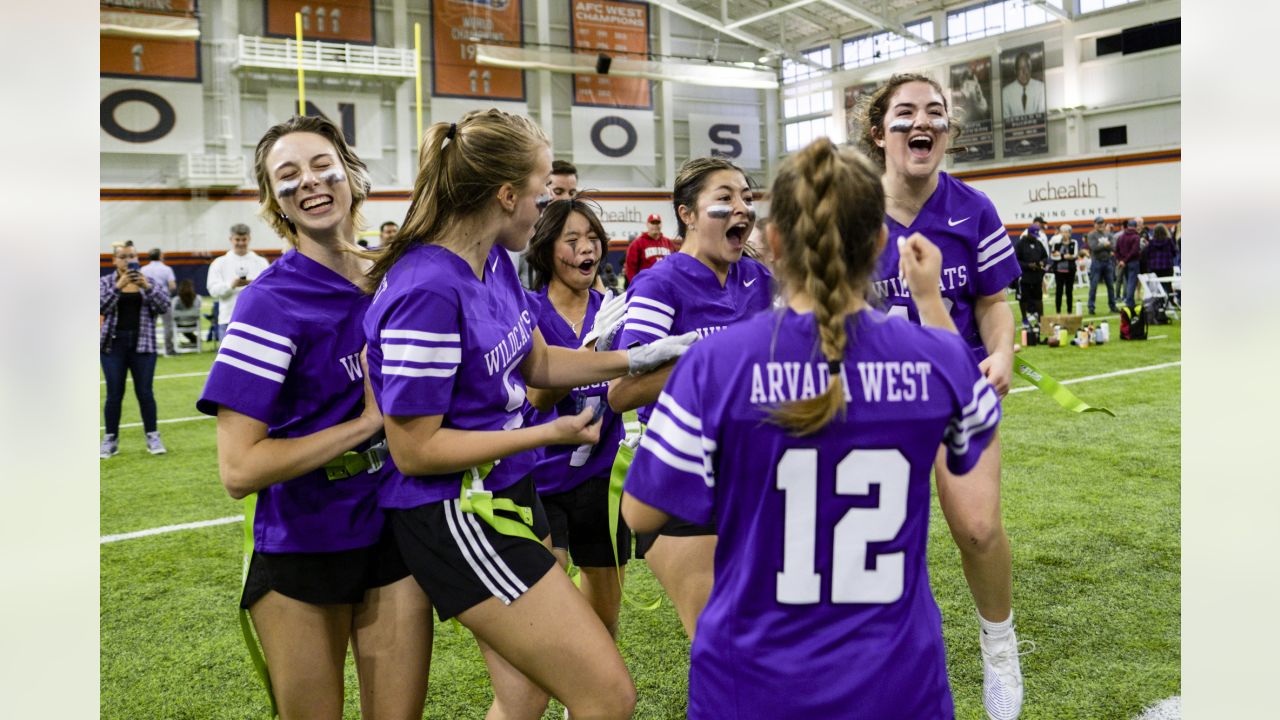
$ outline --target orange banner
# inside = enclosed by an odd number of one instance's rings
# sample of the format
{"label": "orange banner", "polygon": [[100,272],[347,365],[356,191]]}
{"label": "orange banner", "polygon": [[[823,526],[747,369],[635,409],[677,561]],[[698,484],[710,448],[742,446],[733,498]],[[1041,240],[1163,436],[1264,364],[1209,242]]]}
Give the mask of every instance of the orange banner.
{"label": "orange banner", "polygon": [[199,56],[199,42],[194,40],[170,40],[121,37],[104,35],[100,37],[100,75],[110,77],[126,77],[189,81],[201,81],[201,66]]}
{"label": "orange banner", "polygon": [[197,0],[167,0],[163,2],[132,0],[100,0],[100,9],[106,11],[136,11],[148,14],[175,15],[193,18],[198,10]]}
{"label": "orange banner", "polygon": [[266,32],[268,36],[295,38],[295,13],[302,13],[303,34],[304,40],[340,41],[361,44],[373,44],[375,40],[373,25],[373,0],[279,0],[265,0],[264,13]]}
{"label": "orange banner", "polygon": [[432,95],[512,101],[525,101],[524,71],[478,65],[475,60],[475,43],[522,44],[522,10],[520,0],[432,0]]}
{"label": "orange banner", "polygon": [[[649,52],[649,7],[647,3],[618,0],[571,0],[571,36],[574,49],[585,54],[647,59]],[[575,75],[574,105],[582,105],[640,109],[652,109],[651,81],[640,78],[620,78],[597,74],[593,75]]]}

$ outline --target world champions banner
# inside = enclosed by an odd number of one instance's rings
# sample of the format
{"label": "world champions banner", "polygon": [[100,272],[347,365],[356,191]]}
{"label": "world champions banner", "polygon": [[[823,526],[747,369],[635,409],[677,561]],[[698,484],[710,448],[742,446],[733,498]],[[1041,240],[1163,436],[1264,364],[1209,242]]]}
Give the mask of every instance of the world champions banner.
{"label": "world champions banner", "polygon": [[526,98],[523,70],[478,65],[475,58],[477,42],[505,45],[521,45],[523,40],[521,3],[517,0],[432,0],[432,95],[441,97],[470,98],[487,101],[524,102]]}
{"label": "world champions banner", "polygon": [[955,163],[976,162],[991,160],[995,158],[991,95],[991,57],[982,57],[950,66],[950,83],[951,105],[964,130],[958,142],[964,149],[951,155]]}
{"label": "world champions banner", "polygon": [[1004,157],[1008,158],[1048,153],[1046,91],[1044,77],[1044,42],[1004,50],[1000,55],[1001,95]]}

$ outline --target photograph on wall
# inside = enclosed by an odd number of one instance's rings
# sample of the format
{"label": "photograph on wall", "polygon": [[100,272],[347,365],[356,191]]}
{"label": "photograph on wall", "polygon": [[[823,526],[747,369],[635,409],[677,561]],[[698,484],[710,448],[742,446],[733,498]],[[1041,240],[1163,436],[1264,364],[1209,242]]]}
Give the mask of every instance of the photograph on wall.
{"label": "photograph on wall", "polygon": [[303,39],[345,43],[373,44],[375,40],[373,17],[373,0],[266,0],[262,5],[267,36],[293,38],[297,35],[295,14],[300,15]]}
{"label": "photograph on wall", "polygon": [[172,0],[162,5],[141,4],[128,0],[101,0],[100,73],[102,77],[201,82],[201,74],[198,7],[196,0]]}
{"label": "photograph on wall", "polygon": [[1047,133],[1046,94],[1044,79],[1044,42],[1004,50],[1000,55],[1000,66],[1004,156],[1008,158],[1044,154],[1048,152]]}
{"label": "photograph on wall", "polygon": [[964,129],[958,139],[956,150],[951,156],[956,163],[987,161],[995,157],[991,98],[991,57],[981,57],[950,66],[950,90],[952,111]]}
{"label": "photograph on wall", "polygon": [[861,137],[862,128],[856,117],[856,109],[862,98],[872,93],[880,86],[876,83],[866,83],[858,85],[846,87],[844,91],[845,125],[847,142],[856,145]]}
{"label": "photograph on wall", "polygon": [[[571,43],[576,52],[595,55],[603,54],[613,58],[647,59],[650,51],[649,34],[649,8],[647,3],[618,0],[593,1],[571,0]],[[651,80],[643,78],[627,78],[601,74],[574,74],[574,105],[650,110],[653,108]]]}
{"label": "photograph on wall", "polygon": [[519,45],[523,43],[522,13],[521,3],[492,0],[432,0],[431,34],[432,70],[432,96],[463,98],[479,98],[488,101],[525,101],[524,75],[522,70],[479,65],[475,59],[477,39],[480,43]]}

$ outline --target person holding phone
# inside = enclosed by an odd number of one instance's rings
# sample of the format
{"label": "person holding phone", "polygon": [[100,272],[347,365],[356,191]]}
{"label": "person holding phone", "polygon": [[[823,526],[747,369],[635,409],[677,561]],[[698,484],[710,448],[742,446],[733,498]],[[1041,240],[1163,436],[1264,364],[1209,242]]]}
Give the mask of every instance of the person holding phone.
{"label": "person holding phone", "polygon": [[157,412],[152,387],[156,358],[155,319],[166,312],[169,306],[168,288],[151,282],[142,274],[136,251],[132,245],[114,244],[114,272],[100,277],[100,359],[107,387],[107,395],[104,407],[105,433],[100,446],[100,458],[107,459],[119,452],[118,435],[126,375],[132,373],[135,392],[143,422],[147,448],[151,454],[164,454],[166,450],[157,431]]}
{"label": "person holding phone", "polygon": [[267,260],[249,249],[250,229],[246,224],[238,223],[229,228],[232,251],[214,259],[209,267],[206,284],[209,294],[218,303],[219,311],[216,320],[218,341],[225,336],[239,292],[269,266]]}

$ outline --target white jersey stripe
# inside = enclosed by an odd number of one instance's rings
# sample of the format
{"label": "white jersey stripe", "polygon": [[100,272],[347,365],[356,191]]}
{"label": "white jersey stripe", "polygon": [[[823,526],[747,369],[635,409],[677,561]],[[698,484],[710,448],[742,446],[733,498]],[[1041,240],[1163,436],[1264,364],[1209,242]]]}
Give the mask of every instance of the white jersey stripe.
{"label": "white jersey stripe", "polygon": [[986,262],[993,256],[1002,253],[1007,248],[1013,247],[1012,243],[1006,238],[1005,239],[992,243],[979,251],[977,257],[977,261],[980,265]]}
{"label": "white jersey stripe", "polygon": [[293,355],[251,340],[242,336],[229,334],[222,339],[220,350],[220,356],[225,350],[230,350],[274,366],[284,371],[288,371]]}
{"label": "white jersey stripe", "polygon": [[950,424],[946,433],[946,443],[953,454],[960,455],[967,453],[971,438],[993,427],[998,421],[999,417],[998,413],[991,413],[981,425],[964,429],[957,429],[954,421]]}
{"label": "white jersey stripe", "polygon": [[491,578],[486,574],[472,554],[471,547],[467,539],[462,536],[459,526],[459,520],[455,518],[455,507],[459,501],[447,499],[444,503],[445,516],[450,532],[462,555],[475,574],[492,594],[506,604],[510,604],[514,599],[506,594],[496,586]]}
{"label": "white jersey stripe", "polygon": [[669,332],[663,328],[654,326],[648,323],[636,320],[628,322],[624,325],[623,332],[638,332],[654,336],[655,340],[664,338],[669,336]]}
{"label": "white jersey stripe", "polygon": [[658,310],[669,316],[674,317],[675,313],[674,308],[659,301],[644,297],[634,296],[628,299],[629,309],[630,311],[630,306],[641,305]]}
{"label": "white jersey stripe", "polygon": [[672,449],[691,460],[700,460],[703,456],[703,444],[699,435],[695,435],[685,430],[674,421],[666,408],[660,405],[656,407],[651,417],[646,431],[656,435],[666,442]]}
{"label": "white jersey stripe", "polygon": [[982,423],[994,413],[998,405],[998,398],[993,388],[988,387],[977,399],[977,406],[974,412],[966,413],[952,419],[952,422],[957,424],[958,429],[963,430]]}
{"label": "white jersey stripe", "polygon": [[457,346],[425,346],[402,344],[394,344],[383,342],[381,346],[384,361],[396,361],[422,363],[446,363],[459,364],[461,357],[461,348]]}
{"label": "white jersey stripe", "polygon": [[439,342],[450,342],[461,343],[460,333],[436,333],[412,330],[390,329],[384,329],[380,331],[380,338],[385,339],[404,339]]}
{"label": "white jersey stripe", "polygon": [[628,309],[626,316],[626,322],[637,321],[642,321],[659,327],[669,332],[673,323],[673,318],[672,316],[653,311],[642,307],[633,306]]}
{"label": "white jersey stripe", "polygon": [[649,451],[665,464],[672,468],[706,480],[703,466],[671,453],[668,449],[652,438],[647,431],[640,441],[640,447]]}
{"label": "white jersey stripe", "polygon": [[290,352],[296,352],[296,345],[287,337],[241,322],[231,322],[228,326],[228,332],[234,331],[238,331],[253,335],[290,348]]}
{"label": "white jersey stripe", "polygon": [[278,383],[283,383],[285,376],[281,373],[276,372],[254,365],[233,357],[219,353],[215,358],[214,363],[222,362],[255,375],[274,381]]}
{"label": "white jersey stripe", "polygon": [[702,424],[700,419],[680,406],[668,393],[662,392],[657,401],[658,405],[666,409],[677,419],[695,431],[701,433],[702,429]]}
{"label": "white jersey stripe", "polygon": [[384,376],[395,375],[410,377],[449,377],[455,375],[458,369],[456,366],[447,368],[421,368],[401,366],[394,366],[382,365],[382,373]]}
{"label": "white jersey stripe", "polygon": [[1007,240],[1008,236],[1008,231],[1003,226],[996,229],[995,231],[978,243],[978,249],[981,250],[989,243],[999,237],[1004,236]]}
{"label": "white jersey stripe", "polygon": [[1014,248],[1010,246],[998,256],[978,266],[978,272],[983,272],[1008,257],[1014,253]]}

